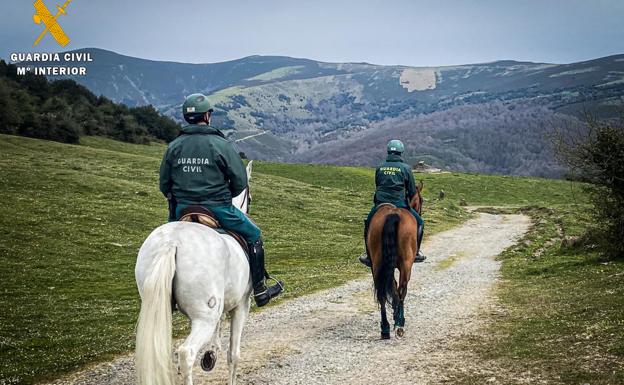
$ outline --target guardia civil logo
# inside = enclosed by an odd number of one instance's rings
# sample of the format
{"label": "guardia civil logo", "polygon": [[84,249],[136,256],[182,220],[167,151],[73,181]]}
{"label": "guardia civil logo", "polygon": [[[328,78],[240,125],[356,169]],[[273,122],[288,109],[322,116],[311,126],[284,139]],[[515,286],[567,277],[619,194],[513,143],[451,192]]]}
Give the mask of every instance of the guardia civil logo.
{"label": "guardia civil logo", "polygon": [[35,41],[33,47],[37,46],[44,36],[49,33],[60,46],[64,47],[70,42],[70,38],[66,34],[59,24],[57,19],[62,15],[67,15],[66,9],[72,0],[66,0],[62,6],[56,5],[58,12],[53,16],[42,0],[36,0],[34,3],[35,13],[33,16],[33,20],[35,24],[43,24],[45,28],[39,35]]}
{"label": "guardia civil logo", "polygon": [[[17,75],[21,76],[31,73],[36,75],[51,76],[85,76],[87,73],[87,65],[74,65],[74,63],[82,63],[86,64],[93,61],[91,54],[88,50],[79,50],[70,52],[58,53],[24,52],[11,53],[11,62],[17,65]],[[37,46],[48,34],[60,47],[65,47],[69,44],[71,40],[60,25],[60,17],[67,15],[67,8],[73,0],[65,0],[63,5],[56,5],[56,13],[53,15],[51,11],[55,8],[48,8],[43,0],[35,0],[33,4],[35,12],[32,19],[35,24],[44,27],[40,31],[33,44],[33,47]]]}

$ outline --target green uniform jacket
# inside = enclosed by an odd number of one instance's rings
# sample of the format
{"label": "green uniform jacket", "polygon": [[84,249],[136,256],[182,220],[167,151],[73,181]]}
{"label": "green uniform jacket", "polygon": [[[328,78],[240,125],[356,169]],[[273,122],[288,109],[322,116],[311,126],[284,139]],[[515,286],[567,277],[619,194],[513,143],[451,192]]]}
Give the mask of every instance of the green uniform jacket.
{"label": "green uniform jacket", "polygon": [[416,188],[414,179],[410,166],[403,162],[400,155],[393,154],[389,154],[386,159],[376,170],[375,181],[376,185],[375,200],[375,204],[384,203],[389,203],[396,204],[399,202],[408,202],[416,192]]}
{"label": "green uniform jacket", "polygon": [[245,167],[239,155],[228,141],[222,137],[221,132],[207,125],[190,125],[182,128],[180,136],[170,143],[164,155],[160,169],[160,190],[166,196],[171,193],[178,203],[187,204],[216,205],[231,204],[232,197],[241,193],[248,183]]}

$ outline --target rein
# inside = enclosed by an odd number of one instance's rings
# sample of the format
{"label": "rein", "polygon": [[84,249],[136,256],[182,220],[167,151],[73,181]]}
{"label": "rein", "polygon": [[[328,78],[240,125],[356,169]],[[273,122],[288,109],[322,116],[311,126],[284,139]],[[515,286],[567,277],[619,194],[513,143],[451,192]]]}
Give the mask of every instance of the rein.
{"label": "rein", "polygon": [[245,193],[244,198],[242,202],[242,206],[247,208],[245,214],[249,215],[249,211],[252,199],[251,197],[250,188],[250,187],[249,184],[245,190]]}
{"label": "rein", "polygon": [[[423,200],[420,189],[417,189],[417,193],[413,196],[409,203],[410,203],[410,207],[414,209],[419,215],[422,215],[422,206]],[[417,203],[418,203],[418,210],[415,208],[416,204]],[[418,199],[418,202],[415,200]]]}

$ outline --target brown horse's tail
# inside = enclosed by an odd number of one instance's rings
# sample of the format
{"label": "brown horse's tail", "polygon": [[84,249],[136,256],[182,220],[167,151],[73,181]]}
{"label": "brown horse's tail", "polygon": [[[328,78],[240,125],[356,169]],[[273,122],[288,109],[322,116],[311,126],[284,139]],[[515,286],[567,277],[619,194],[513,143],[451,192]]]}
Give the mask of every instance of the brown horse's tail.
{"label": "brown horse's tail", "polygon": [[380,305],[383,305],[386,300],[390,301],[395,297],[394,271],[396,264],[398,252],[397,242],[398,226],[401,217],[397,214],[389,214],[385,220],[382,235],[382,248],[381,263],[374,280],[375,291],[377,300]]}

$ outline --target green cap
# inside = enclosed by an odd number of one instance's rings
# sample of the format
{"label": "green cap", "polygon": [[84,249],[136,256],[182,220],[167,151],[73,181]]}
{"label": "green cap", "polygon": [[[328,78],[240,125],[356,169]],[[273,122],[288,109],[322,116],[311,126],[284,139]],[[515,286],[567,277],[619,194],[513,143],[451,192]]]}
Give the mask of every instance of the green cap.
{"label": "green cap", "polygon": [[206,96],[200,93],[196,93],[187,97],[184,102],[182,107],[183,111],[183,115],[192,114],[202,114],[213,110],[212,109]]}
{"label": "green cap", "polygon": [[404,144],[399,140],[395,139],[388,141],[387,148],[387,152],[389,153],[393,152],[401,154],[404,152]]}

